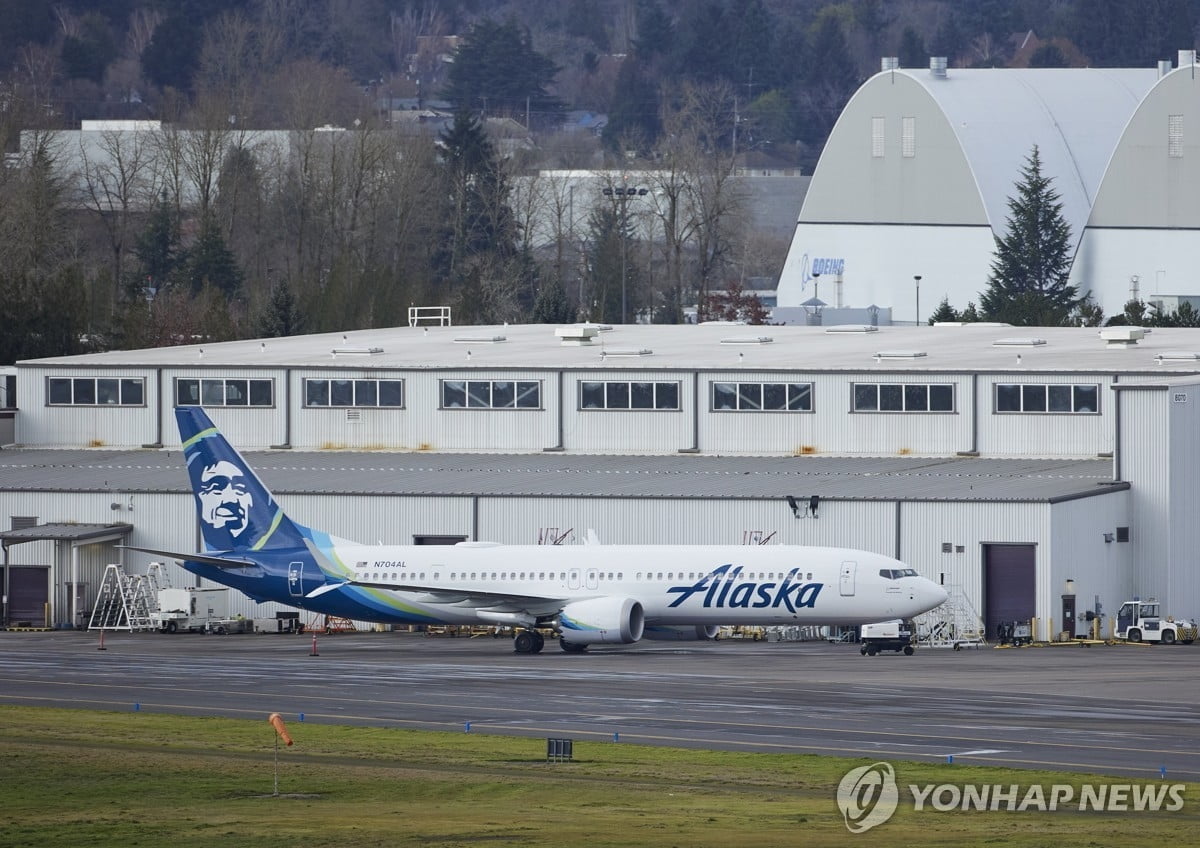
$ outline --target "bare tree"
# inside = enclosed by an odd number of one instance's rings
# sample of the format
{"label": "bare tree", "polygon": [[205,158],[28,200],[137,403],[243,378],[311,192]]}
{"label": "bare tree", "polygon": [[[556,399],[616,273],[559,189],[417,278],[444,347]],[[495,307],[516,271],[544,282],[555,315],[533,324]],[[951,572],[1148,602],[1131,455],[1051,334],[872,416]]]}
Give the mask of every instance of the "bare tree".
{"label": "bare tree", "polygon": [[158,194],[160,184],[157,177],[154,134],[143,129],[104,129],[81,134],[79,154],[83,202],[99,219],[107,236],[112,262],[113,283],[119,290],[125,270],[125,253],[130,241],[134,214],[150,207]]}

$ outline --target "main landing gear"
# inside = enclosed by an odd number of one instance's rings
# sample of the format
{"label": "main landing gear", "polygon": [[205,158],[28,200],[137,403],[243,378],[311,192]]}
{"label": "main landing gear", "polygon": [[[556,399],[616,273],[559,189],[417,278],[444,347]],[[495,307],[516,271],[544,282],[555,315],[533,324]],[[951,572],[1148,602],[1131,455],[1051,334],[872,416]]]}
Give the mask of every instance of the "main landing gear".
{"label": "main landing gear", "polygon": [[520,630],[514,638],[514,652],[522,654],[535,654],[540,652],[544,646],[544,638],[542,634],[535,630]]}

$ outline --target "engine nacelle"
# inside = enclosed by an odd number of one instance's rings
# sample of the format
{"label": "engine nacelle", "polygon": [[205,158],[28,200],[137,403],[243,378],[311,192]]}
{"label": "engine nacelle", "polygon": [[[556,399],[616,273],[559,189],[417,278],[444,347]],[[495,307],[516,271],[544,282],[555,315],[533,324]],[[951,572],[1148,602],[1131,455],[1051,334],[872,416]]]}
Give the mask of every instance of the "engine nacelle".
{"label": "engine nacelle", "polygon": [[666,626],[650,625],[644,629],[643,638],[647,640],[658,641],[710,641],[716,639],[719,632],[719,626],[715,625],[675,626]]}
{"label": "engine nacelle", "polygon": [[566,605],[560,613],[559,620],[562,638],[567,642],[578,645],[603,644],[628,644],[641,640],[644,630],[644,611],[640,602],[629,598],[605,597],[573,602]]}

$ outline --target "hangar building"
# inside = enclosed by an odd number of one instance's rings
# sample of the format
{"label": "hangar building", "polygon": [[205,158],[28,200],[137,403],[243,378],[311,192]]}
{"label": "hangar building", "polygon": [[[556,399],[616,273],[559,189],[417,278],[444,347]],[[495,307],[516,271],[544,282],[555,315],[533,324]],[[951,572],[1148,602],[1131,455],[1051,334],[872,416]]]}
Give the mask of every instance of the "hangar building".
{"label": "hangar building", "polygon": [[[592,528],[605,543],[814,544],[862,548],[898,557],[950,589],[989,623],[1038,616],[1043,638],[1056,633],[1066,584],[1073,580],[1081,611],[1099,606],[1107,616],[1133,595],[1156,596],[1176,615],[1200,612],[1197,454],[1200,441],[1200,333],[1185,329],[1016,328],[992,325],[883,328],[704,324],[697,326],[596,326],[407,327],[30,360],[15,367],[14,442],[0,451],[0,534],[7,591],[5,621],[36,619],[43,604],[53,626],[76,626],[93,603],[104,564],[116,561],[142,573],[151,559],[115,544],[188,551],[199,544],[196,516],[171,409],[176,405],[202,405],[297,520],[346,538],[396,544],[485,539],[509,543],[576,543]],[[240,613],[270,617],[243,598]],[[178,586],[196,579],[174,567]]]}
{"label": "hangar building", "polygon": [[895,321],[924,322],[944,296],[957,310],[980,300],[994,256],[994,239],[1007,231],[1008,199],[1015,195],[1027,157],[1037,145],[1044,175],[1052,179],[1074,242],[1070,281],[1082,294],[1090,291],[1107,315],[1119,314],[1130,297],[1159,302],[1170,312],[1185,300],[1200,305],[1200,284],[1194,259],[1200,252],[1200,207],[1193,195],[1200,178],[1200,93],[1195,50],[1179,51],[1177,68],[1163,60],[1156,69],[947,69],[945,59],[932,58],[929,69],[902,69],[892,58],[852,96],[831,133],[806,194],[779,287],[779,306],[798,306],[816,295],[814,282],[838,281],[847,305],[891,307]]}

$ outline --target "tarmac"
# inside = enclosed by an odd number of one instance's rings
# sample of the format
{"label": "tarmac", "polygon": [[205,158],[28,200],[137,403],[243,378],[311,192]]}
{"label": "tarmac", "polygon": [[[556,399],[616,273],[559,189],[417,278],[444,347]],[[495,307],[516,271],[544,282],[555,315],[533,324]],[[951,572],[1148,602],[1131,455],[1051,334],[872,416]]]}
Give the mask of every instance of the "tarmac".
{"label": "tarmac", "polygon": [[864,658],[856,645],[819,642],[648,642],[627,648],[592,647],[586,654],[563,654],[551,641],[540,655],[516,655],[509,639],[432,637],[401,633],[216,635],[109,632],[53,632],[0,632],[0,704],[259,718],[277,712],[291,722],[419,728],[458,732],[564,738],[585,742],[830,755],[1030,768],[1172,780],[1200,780],[1200,722],[1196,702],[1200,646],[1085,646],[963,650],[919,649],[912,657],[890,653]]}

